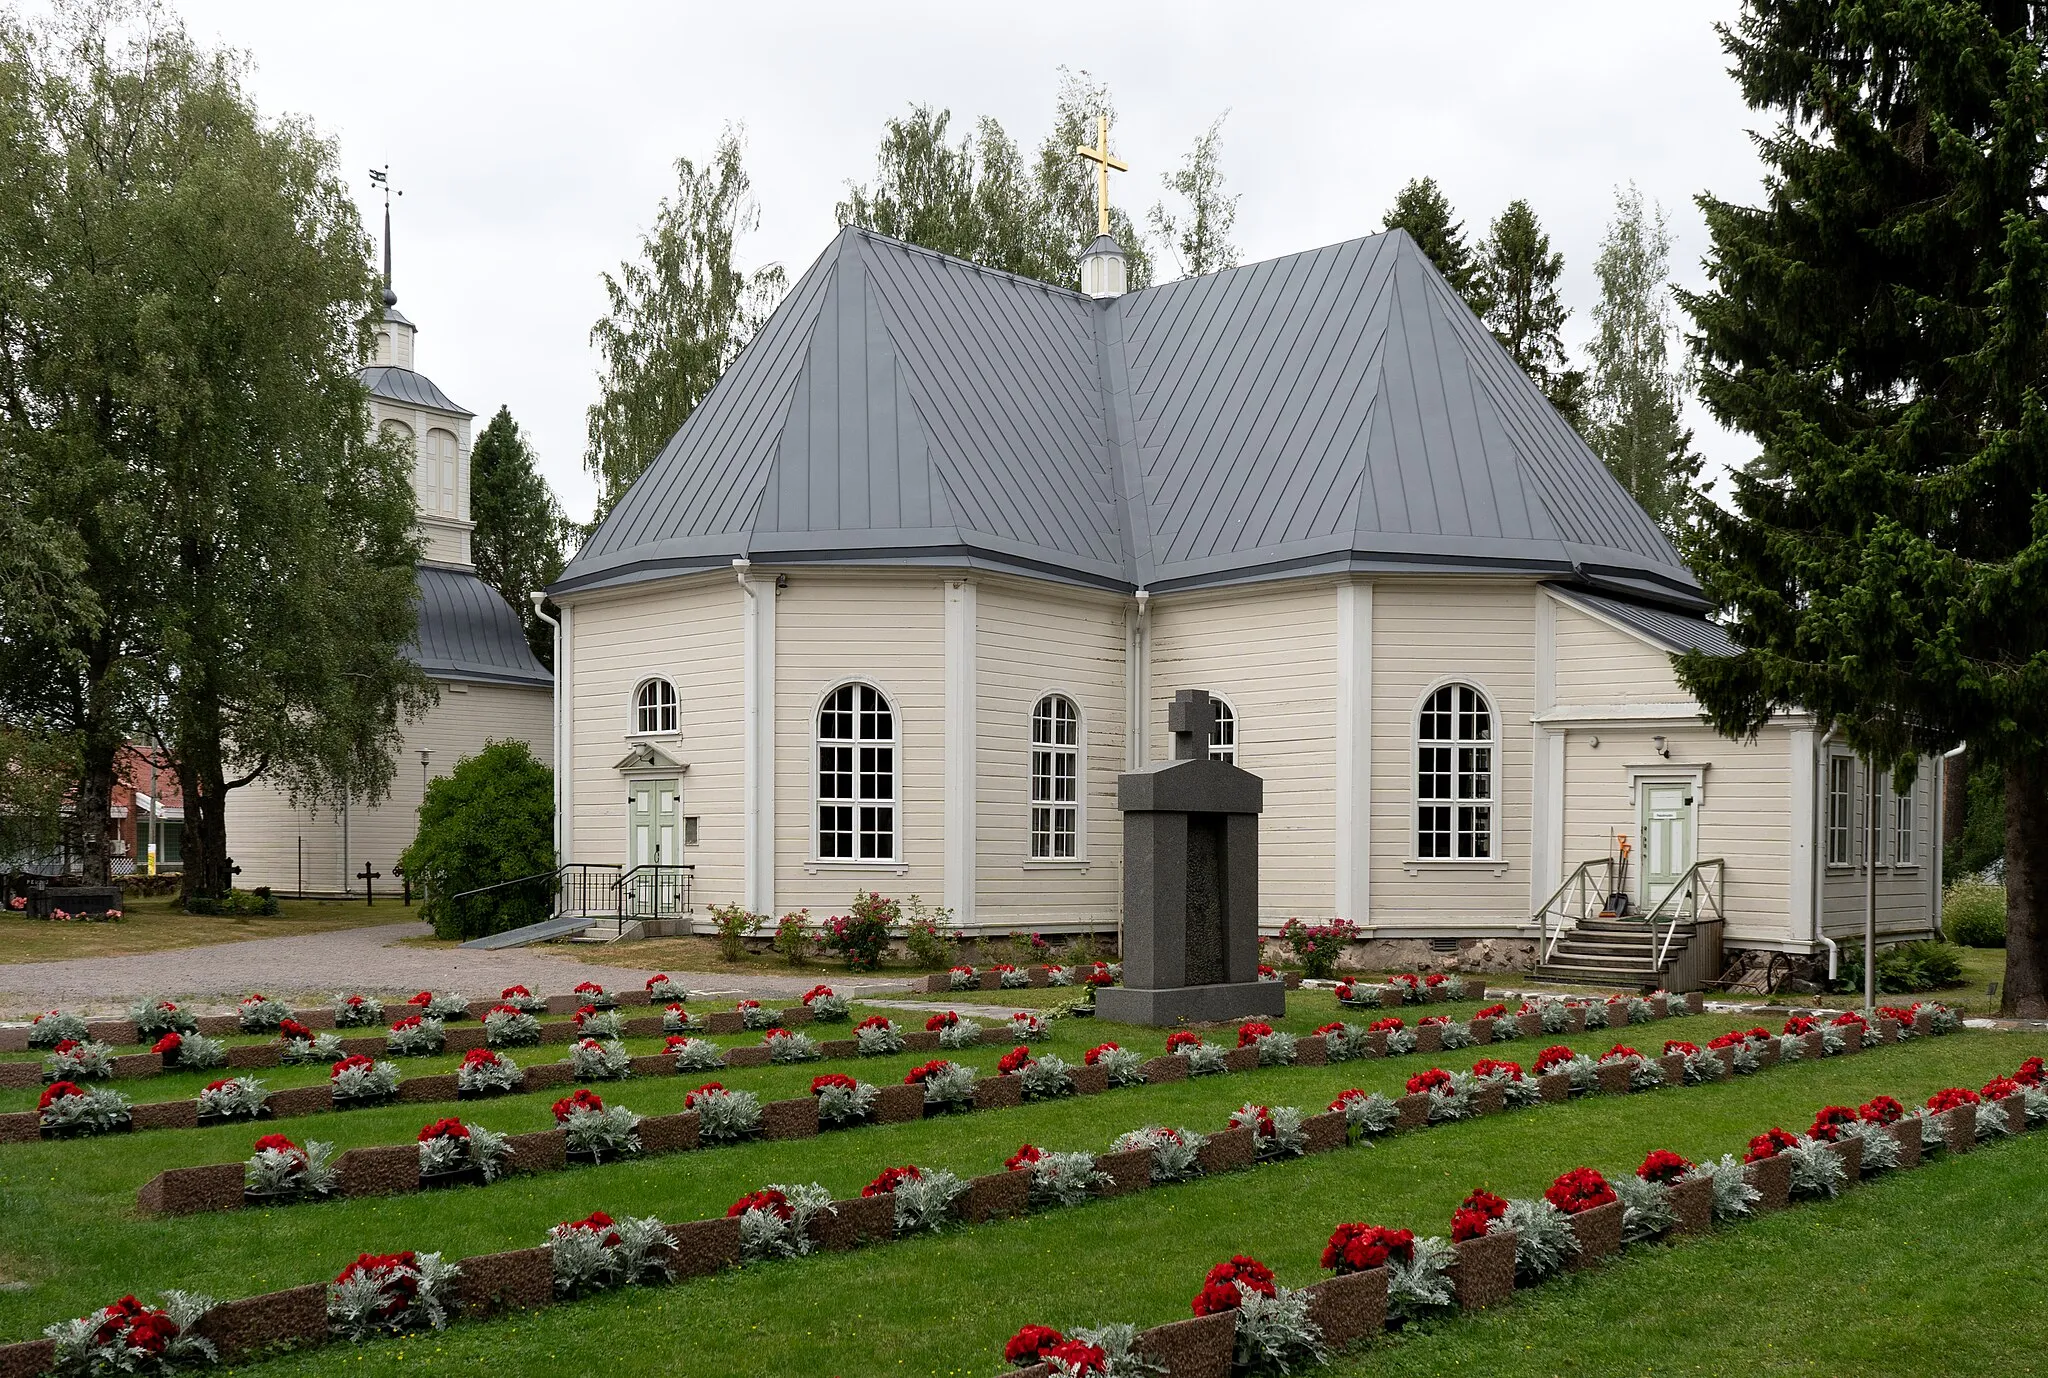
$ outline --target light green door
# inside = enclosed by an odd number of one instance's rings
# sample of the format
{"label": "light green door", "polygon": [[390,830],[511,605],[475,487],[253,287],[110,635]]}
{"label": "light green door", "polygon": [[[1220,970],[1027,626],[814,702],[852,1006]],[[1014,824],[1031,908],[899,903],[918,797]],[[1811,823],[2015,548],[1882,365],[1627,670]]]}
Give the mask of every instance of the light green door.
{"label": "light green door", "polygon": [[[629,783],[629,845],[628,868],[679,865],[683,860],[679,839],[680,802],[677,781],[668,779],[651,780],[635,779]],[[644,913],[668,912],[677,908],[673,885],[664,883],[660,872],[645,872],[631,881],[636,912]]]}
{"label": "light green door", "polygon": [[1667,895],[1693,863],[1694,839],[1692,785],[1687,782],[1645,782],[1641,787],[1639,828],[1643,907],[1648,910]]}

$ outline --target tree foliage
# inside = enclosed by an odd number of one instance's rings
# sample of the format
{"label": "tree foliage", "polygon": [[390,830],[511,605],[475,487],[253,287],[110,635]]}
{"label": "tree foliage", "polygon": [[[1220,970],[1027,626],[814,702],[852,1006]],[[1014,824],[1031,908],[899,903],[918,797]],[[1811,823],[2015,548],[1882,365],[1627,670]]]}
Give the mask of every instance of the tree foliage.
{"label": "tree foliage", "polygon": [[1592,312],[1597,333],[1591,345],[1592,367],[1585,408],[1586,437],[1625,489],[1668,533],[1677,534],[1693,508],[1702,457],[1691,448],[1692,433],[1681,422],[1686,370],[1672,355],[1673,330],[1668,285],[1671,238],[1663,210],[1646,206],[1639,192],[1632,186],[1617,193],[1616,211],[1594,265],[1602,293]]}
{"label": "tree foliage", "polygon": [[1701,198],[1711,237],[1708,291],[1680,298],[1696,324],[1702,395],[1719,418],[1759,442],[1758,458],[1735,473],[1732,506],[1706,509],[1688,555],[1743,651],[1730,659],[1682,658],[1679,675],[1724,732],[1754,733],[1773,712],[1799,705],[1904,783],[1917,757],[1963,740],[2006,773],[2007,1014],[2048,1016],[2048,531],[2048,65],[2048,12],[2026,0],[1929,0],[1913,5],[1787,5],[1750,0],[1722,39],[1747,102],[1773,119],[1757,143],[1771,170],[1761,206]]}
{"label": "tree foliage", "polygon": [[1197,276],[1236,265],[1239,251],[1229,238],[1234,228],[1239,196],[1224,193],[1225,178],[1221,166],[1221,131],[1227,110],[1199,137],[1178,168],[1160,177],[1165,190],[1178,198],[1183,210],[1172,212],[1163,201],[1155,204],[1149,215],[1149,223],[1176,258],[1184,276]]}
{"label": "tree foliage", "polygon": [[552,668],[553,630],[534,610],[529,596],[553,582],[563,570],[570,526],[544,477],[538,472],[535,454],[506,405],[502,406],[477,436],[471,450],[472,553],[479,577],[496,590],[519,615],[530,647],[541,662]]}
{"label": "tree foliage", "polygon": [[544,920],[552,915],[552,883],[505,887],[490,894],[453,901],[457,894],[552,871],[555,866],[553,832],[553,773],[522,741],[491,741],[476,755],[462,758],[451,774],[431,780],[420,809],[418,832],[398,863],[424,891],[422,913],[440,937],[468,939]]}
{"label": "tree foliage", "polygon": [[[240,59],[196,48],[175,21],[153,5],[60,4],[43,20],[0,19],[0,444],[8,489],[30,527],[61,530],[93,614],[56,616],[0,647],[10,684],[25,674],[40,695],[45,724],[77,746],[76,811],[104,819],[118,747],[145,726],[167,743],[185,796],[186,890],[206,894],[227,890],[226,791],[266,773],[298,797],[378,797],[390,777],[398,716],[422,709],[431,691],[402,650],[414,635],[414,510],[409,457],[396,443],[369,439],[368,400],[358,377],[378,299],[368,244],[328,143],[299,121],[264,122],[245,93]],[[87,872],[105,874],[105,835],[85,828]]]}
{"label": "tree foliage", "polygon": [[652,232],[642,236],[639,257],[602,276],[608,310],[589,333],[603,360],[599,400],[588,407],[585,466],[599,484],[597,516],[601,519],[676,432],[767,317],[785,284],[783,269],[772,264],[748,273],[736,265],[739,242],[758,227],[759,213],[744,166],[741,131],[728,127],[720,136],[711,159],[701,167],[684,157],[676,160],[677,190],[659,204]]}
{"label": "tree foliage", "polygon": [[[1096,187],[1091,165],[1075,155],[1077,146],[1095,144],[1098,115],[1115,115],[1107,85],[1062,68],[1052,127],[1028,167],[1016,143],[993,118],[980,118],[972,132],[953,140],[951,111],[913,104],[907,116],[885,121],[873,183],[849,183],[847,197],[834,208],[840,221],[990,267],[1071,288],[1078,285],[1080,251],[1097,236]],[[1150,258],[1127,214],[1112,203],[1111,230],[1126,254],[1127,285],[1134,290],[1150,282]]]}
{"label": "tree foliage", "polygon": [[1569,314],[1557,290],[1564,266],[1563,254],[1555,251],[1528,201],[1516,199],[1493,222],[1477,257],[1474,294],[1483,304],[1482,319],[1519,366],[1538,384],[1552,404],[1575,428],[1582,425],[1586,379],[1583,372],[1570,366],[1561,333]]}
{"label": "tree foliage", "polygon": [[1405,230],[1459,295],[1477,312],[1484,314],[1485,304],[1473,251],[1465,239],[1463,222],[1456,220],[1450,202],[1432,177],[1414,178],[1404,187],[1382,219],[1384,230]]}

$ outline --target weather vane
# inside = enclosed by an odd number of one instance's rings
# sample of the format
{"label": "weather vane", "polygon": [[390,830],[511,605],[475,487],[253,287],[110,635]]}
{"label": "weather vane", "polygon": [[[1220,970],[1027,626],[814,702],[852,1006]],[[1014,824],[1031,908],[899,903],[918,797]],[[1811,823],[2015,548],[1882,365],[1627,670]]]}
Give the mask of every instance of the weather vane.
{"label": "weather vane", "polygon": [[369,168],[369,175],[373,184],[384,192],[384,289],[383,298],[386,306],[396,305],[397,298],[392,282],[392,253],[391,200],[394,195],[402,197],[402,190],[396,190],[390,185],[388,164],[381,168]]}
{"label": "weather vane", "polygon": [[1108,203],[1108,180],[1110,171],[1129,171],[1128,165],[1110,155],[1107,134],[1109,121],[1105,114],[1098,117],[1098,147],[1091,148],[1084,144],[1076,147],[1076,154],[1097,164],[1099,234],[1106,236],[1111,232]]}

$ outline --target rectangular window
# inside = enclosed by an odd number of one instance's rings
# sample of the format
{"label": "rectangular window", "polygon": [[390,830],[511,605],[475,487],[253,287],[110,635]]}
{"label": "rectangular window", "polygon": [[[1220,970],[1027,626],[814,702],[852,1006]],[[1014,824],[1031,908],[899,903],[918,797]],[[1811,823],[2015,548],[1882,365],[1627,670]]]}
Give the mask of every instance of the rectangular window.
{"label": "rectangular window", "polygon": [[1909,789],[1905,794],[1896,796],[1894,800],[1893,857],[1895,865],[1908,866],[1914,864],[1913,850],[1914,842],[1913,791]]}
{"label": "rectangular window", "polygon": [[1851,846],[1853,833],[1853,758],[1837,754],[1828,758],[1826,812],[1826,862],[1830,865],[1850,865],[1852,860]]}
{"label": "rectangular window", "polygon": [[695,816],[686,816],[683,821],[684,827],[684,843],[686,847],[693,847],[698,845],[699,835],[699,818]]}

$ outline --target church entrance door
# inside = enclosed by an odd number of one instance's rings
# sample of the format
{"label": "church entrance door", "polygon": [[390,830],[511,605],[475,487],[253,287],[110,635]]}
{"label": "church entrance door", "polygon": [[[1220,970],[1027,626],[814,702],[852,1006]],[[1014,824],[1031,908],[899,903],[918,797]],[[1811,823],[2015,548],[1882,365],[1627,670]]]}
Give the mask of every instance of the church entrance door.
{"label": "church entrance door", "polygon": [[627,884],[634,889],[626,898],[636,913],[644,916],[680,913],[680,885],[659,871],[649,870],[634,874],[635,868],[681,865],[684,859],[679,841],[680,800],[678,782],[672,779],[633,779],[629,781]]}
{"label": "church entrance door", "polygon": [[1642,905],[1646,911],[1666,896],[1694,862],[1694,787],[1690,781],[1643,781],[1640,790],[1639,836],[1641,840]]}

